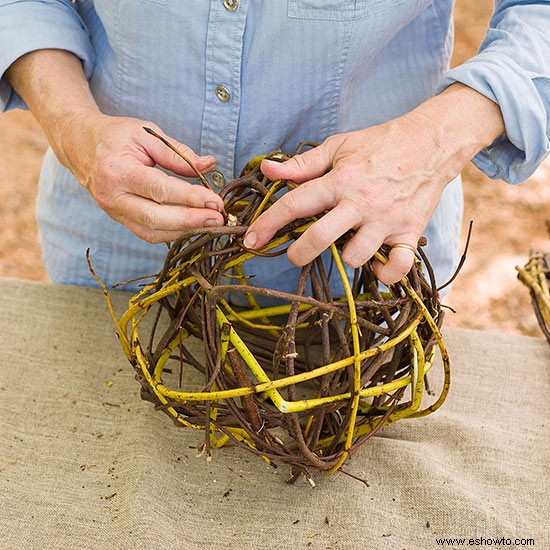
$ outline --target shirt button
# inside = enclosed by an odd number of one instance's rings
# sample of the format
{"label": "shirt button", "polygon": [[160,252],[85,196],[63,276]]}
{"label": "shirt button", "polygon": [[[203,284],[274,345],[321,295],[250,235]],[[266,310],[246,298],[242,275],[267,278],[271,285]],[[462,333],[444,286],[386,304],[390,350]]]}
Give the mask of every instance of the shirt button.
{"label": "shirt button", "polygon": [[223,0],[223,6],[226,10],[231,11],[235,11],[239,6],[239,2],[236,0]]}
{"label": "shirt button", "polygon": [[238,5],[238,0],[223,0],[223,4],[225,8],[229,11],[234,11],[237,9]]}
{"label": "shirt button", "polygon": [[225,183],[225,179],[222,173],[216,170],[210,174],[210,176],[211,180],[214,185],[219,188],[223,187]]}
{"label": "shirt button", "polygon": [[218,99],[223,102],[229,102],[231,98],[231,95],[228,89],[224,86],[220,85],[215,88],[215,92]]}

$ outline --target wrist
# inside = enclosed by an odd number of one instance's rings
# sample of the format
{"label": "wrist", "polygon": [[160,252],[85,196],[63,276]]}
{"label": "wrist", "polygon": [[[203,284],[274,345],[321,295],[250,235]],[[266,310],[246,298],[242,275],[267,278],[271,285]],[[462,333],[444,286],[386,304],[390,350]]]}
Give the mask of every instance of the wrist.
{"label": "wrist", "polygon": [[59,161],[67,168],[82,182],[82,175],[79,170],[82,166],[84,153],[88,150],[88,143],[94,139],[93,135],[97,130],[103,119],[108,117],[96,109],[80,108],[66,111],[59,114],[54,124],[49,125],[45,133],[51,146]]}
{"label": "wrist", "polygon": [[505,132],[505,126],[499,106],[489,99],[473,89],[459,83],[455,83],[439,95],[430,99],[403,117],[417,125],[422,125],[427,130],[438,149],[447,157],[457,174],[480,150],[490,145],[497,138]]}

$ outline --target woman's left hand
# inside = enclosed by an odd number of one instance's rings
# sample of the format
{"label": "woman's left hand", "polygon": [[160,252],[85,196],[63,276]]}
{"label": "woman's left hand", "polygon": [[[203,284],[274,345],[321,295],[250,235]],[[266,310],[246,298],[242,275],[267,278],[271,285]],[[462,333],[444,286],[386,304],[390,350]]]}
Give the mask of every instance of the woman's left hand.
{"label": "woman's left hand", "polygon": [[392,246],[387,265],[376,261],[373,265],[379,279],[386,284],[395,283],[407,274],[414,261],[414,250],[446,186],[479,149],[491,142],[504,130],[501,117],[496,120],[490,136],[484,136],[475,124],[463,123],[462,132],[446,131],[447,126],[439,119],[454,121],[444,107],[448,100],[453,103],[452,92],[475,96],[481,107],[499,111],[496,105],[476,92],[461,85],[454,85],[446,92],[406,115],[386,123],[363,130],[331,136],[320,145],[283,163],[263,160],[261,170],[270,180],[287,179],[299,183],[298,187],[282,196],[251,225],[245,237],[245,245],[254,249],[265,245],[277,231],[293,220],[325,213],[321,218],[310,226],[288,249],[288,259],[295,265],[302,266],[310,262],[350,229],[356,231],[343,248],[342,259],[350,266],[356,268],[368,261],[383,243]]}

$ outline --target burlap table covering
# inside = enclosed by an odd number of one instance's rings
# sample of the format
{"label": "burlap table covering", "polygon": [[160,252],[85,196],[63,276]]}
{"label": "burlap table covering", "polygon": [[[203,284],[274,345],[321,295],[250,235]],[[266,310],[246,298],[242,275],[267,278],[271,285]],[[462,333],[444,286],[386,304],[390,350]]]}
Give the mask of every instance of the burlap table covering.
{"label": "burlap table covering", "polygon": [[[203,436],[194,430],[176,429],[169,419],[139,398],[137,381],[117,342],[101,293],[94,290],[0,279],[0,549],[130,549],[275,548],[424,550],[443,546],[438,539],[463,537],[467,540],[446,546],[497,545],[487,539],[542,549],[550,548],[548,524],[549,392],[550,347],[543,339],[452,329],[444,331],[454,367],[451,395],[441,410],[428,418],[402,421],[384,429],[355,455],[346,470],[369,480],[369,487],[344,475],[317,475],[315,488],[300,480],[294,487],[284,484],[289,471],[283,466],[276,470],[240,449],[215,450],[211,463],[195,454]],[[121,308],[127,296],[118,294],[116,301]]]}

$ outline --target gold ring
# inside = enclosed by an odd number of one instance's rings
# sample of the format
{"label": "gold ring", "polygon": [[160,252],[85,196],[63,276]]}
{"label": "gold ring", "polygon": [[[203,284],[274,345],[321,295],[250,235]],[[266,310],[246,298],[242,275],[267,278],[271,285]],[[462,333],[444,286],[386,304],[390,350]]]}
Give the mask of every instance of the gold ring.
{"label": "gold ring", "polygon": [[403,243],[400,243],[392,245],[392,248],[401,248],[412,251],[414,253],[412,254],[416,254],[416,247],[412,246],[408,244]]}

